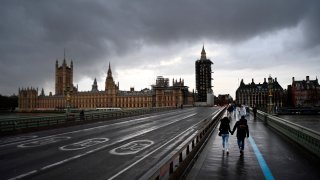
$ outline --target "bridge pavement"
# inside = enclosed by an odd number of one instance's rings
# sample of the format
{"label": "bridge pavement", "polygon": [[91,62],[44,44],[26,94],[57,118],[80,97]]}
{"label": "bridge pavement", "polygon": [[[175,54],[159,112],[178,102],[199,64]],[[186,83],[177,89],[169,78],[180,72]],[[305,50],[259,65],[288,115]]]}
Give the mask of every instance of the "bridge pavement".
{"label": "bridge pavement", "polygon": [[[233,136],[229,135],[229,154],[224,153],[222,150],[222,139],[218,135],[218,127],[211,136],[206,146],[203,150],[187,177],[188,180],[199,179],[253,179],[320,179],[320,164],[319,160],[308,153],[295,144],[289,141],[284,137],[265,125],[261,119],[254,119],[251,115],[246,117],[248,121],[250,137],[245,139],[245,145],[244,156],[240,158],[240,153],[237,144],[235,132]],[[238,118],[232,115],[231,129]]]}

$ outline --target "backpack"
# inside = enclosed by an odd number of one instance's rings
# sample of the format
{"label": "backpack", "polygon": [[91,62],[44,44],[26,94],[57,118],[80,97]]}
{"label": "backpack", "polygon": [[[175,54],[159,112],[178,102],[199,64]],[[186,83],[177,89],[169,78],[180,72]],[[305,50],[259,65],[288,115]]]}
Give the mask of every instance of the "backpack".
{"label": "backpack", "polygon": [[242,122],[240,121],[238,126],[237,129],[237,130],[239,134],[240,135],[245,137],[247,132],[246,133],[247,129],[247,123],[246,122]]}

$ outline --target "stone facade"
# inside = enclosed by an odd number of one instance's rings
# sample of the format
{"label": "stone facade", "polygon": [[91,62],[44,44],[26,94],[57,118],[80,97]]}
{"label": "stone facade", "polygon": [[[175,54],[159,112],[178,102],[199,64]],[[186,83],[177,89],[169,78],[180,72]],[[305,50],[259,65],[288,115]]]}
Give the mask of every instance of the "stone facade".
{"label": "stone facade", "polygon": [[285,92],[278,82],[277,83],[277,78],[273,79],[270,75],[267,82],[265,77],[263,83],[255,84],[253,78],[251,83],[247,84],[244,83],[242,79],[238,88],[236,91],[236,102],[239,104],[244,104],[253,107],[255,104],[259,109],[266,110],[269,108],[272,109],[276,107],[282,107],[286,98],[285,97]]}
{"label": "stone facade", "polygon": [[38,89],[32,88],[27,88],[23,89],[19,89],[18,102],[19,111],[20,110],[24,110],[35,109],[37,108],[39,104],[38,99]]}
{"label": "stone facade", "polygon": [[79,92],[77,88],[73,86],[73,65],[72,60],[69,68],[67,65],[65,60],[65,58],[61,67],[58,66],[58,61],[56,62],[55,95],[49,94],[49,96],[45,96],[43,88],[40,95],[38,95],[38,89],[33,88],[19,89],[18,104],[20,111],[52,110],[71,108],[80,109],[89,109],[114,107],[125,108],[139,108],[152,107],[179,106],[182,104],[186,104],[193,105],[193,94],[188,92],[188,87],[184,85],[184,81],[180,79],[180,81],[174,80],[172,86],[169,86],[169,80],[162,77],[158,77],[155,85],[152,85],[152,89],[146,89],[139,91],[135,91],[132,87],[130,91],[123,91],[119,90],[119,83],[118,85],[114,82],[110,64],[108,70],[105,82],[105,89],[99,92],[96,79],[95,78],[91,91],[87,91]]}
{"label": "stone facade", "polygon": [[56,60],[55,75],[55,95],[64,95],[64,94],[67,90],[67,88],[74,88],[73,85],[73,61],[71,60],[70,66],[67,65],[65,57],[62,64],[59,68],[58,60]]}

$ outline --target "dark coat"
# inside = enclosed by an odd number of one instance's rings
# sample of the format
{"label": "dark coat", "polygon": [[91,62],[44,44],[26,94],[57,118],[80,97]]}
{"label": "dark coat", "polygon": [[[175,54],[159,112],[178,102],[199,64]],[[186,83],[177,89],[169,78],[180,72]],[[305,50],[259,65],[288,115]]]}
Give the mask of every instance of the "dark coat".
{"label": "dark coat", "polygon": [[257,107],[254,107],[253,109],[253,113],[257,113]]}
{"label": "dark coat", "polygon": [[233,107],[234,106],[230,105],[227,110],[230,112],[232,112],[233,111]]}
{"label": "dark coat", "polygon": [[219,128],[219,131],[221,131],[221,134],[229,134],[229,131],[231,134],[230,123],[229,125],[230,120],[228,118],[225,118],[221,119],[221,120]]}
{"label": "dark coat", "polygon": [[246,119],[242,117],[239,121],[237,121],[233,128],[232,133],[233,134],[237,128],[237,138],[240,139],[244,139],[246,137],[250,138],[249,137],[249,130],[248,126],[247,121]]}

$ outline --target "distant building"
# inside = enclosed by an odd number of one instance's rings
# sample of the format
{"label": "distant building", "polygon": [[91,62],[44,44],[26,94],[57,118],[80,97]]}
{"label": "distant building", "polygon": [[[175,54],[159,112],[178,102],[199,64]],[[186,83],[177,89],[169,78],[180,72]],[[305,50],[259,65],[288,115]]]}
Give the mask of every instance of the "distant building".
{"label": "distant building", "polygon": [[272,107],[273,108],[278,107],[282,107],[284,103],[285,99],[285,92],[278,82],[277,83],[277,78],[273,79],[269,75],[268,81],[268,83],[264,77],[264,82],[261,84],[255,84],[253,78],[251,83],[247,84],[244,83],[242,79],[238,88],[236,91],[236,102],[240,104],[244,104],[250,106],[256,105],[258,109],[267,110],[271,105]]}
{"label": "distant building", "polygon": [[214,102],[217,104],[221,106],[223,106],[229,104],[233,102],[233,98],[228,94],[219,94],[216,101]]}
{"label": "distant building", "polygon": [[[212,77],[211,76],[212,72],[211,65],[213,64],[211,60],[209,59],[207,59],[205,50],[203,45],[201,54],[201,58],[195,62],[196,88],[196,101],[199,102],[209,102],[213,101],[212,81]],[[206,98],[209,97],[210,99]]]}
{"label": "distant building", "polygon": [[158,76],[155,85],[152,85],[152,88],[155,94],[155,98],[153,106],[158,107],[172,106],[181,107],[182,104],[187,104],[192,105],[193,103],[193,94],[188,92],[188,87],[184,85],[184,80],[179,79],[181,80],[178,81],[173,79],[172,84],[172,86],[169,86],[169,79],[167,78],[163,78],[162,76]]}
{"label": "distant building", "polygon": [[290,88],[290,96],[289,96],[291,104],[295,107],[307,107],[320,106],[320,86],[317,78],[317,76],[315,80],[310,80],[308,75],[307,77],[306,75],[306,80],[296,81],[294,77],[292,79],[292,85],[288,85],[288,92]]}
{"label": "distant building", "polygon": [[38,89],[32,88],[25,88],[19,89],[18,101],[19,111],[51,110],[71,108],[84,109],[91,109],[109,107],[131,108],[154,107],[164,107],[168,106],[175,107],[179,105],[186,104],[193,105],[193,94],[188,92],[188,87],[184,85],[184,81],[180,79],[179,81],[173,80],[172,86],[169,86],[169,80],[162,77],[158,77],[155,85],[152,86],[152,89],[144,89],[140,91],[134,91],[133,87],[128,91],[123,91],[119,90],[119,82],[117,85],[113,80],[110,62],[107,74],[104,90],[99,91],[96,79],[94,80],[91,91],[87,91],[79,92],[77,88],[73,86],[73,65],[72,60],[69,68],[66,63],[64,58],[62,66],[59,67],[58,62],[56,62],[55,89],[55,93],[54,95],[50,92],[49,96],[45,96],[43,88],[38,96]]}
{"label": "distant building", "polygon": [[68,88],[73,88],[73,90],[77,90],[76,89],[73,85],[73,61],[71,60],[70,66],[67,65],[65,57],[62,64],[59,68],[58,60],[56,60],[55,75],[55,94],[58,95],[64,95],[66,92]]}

